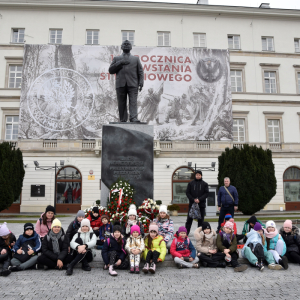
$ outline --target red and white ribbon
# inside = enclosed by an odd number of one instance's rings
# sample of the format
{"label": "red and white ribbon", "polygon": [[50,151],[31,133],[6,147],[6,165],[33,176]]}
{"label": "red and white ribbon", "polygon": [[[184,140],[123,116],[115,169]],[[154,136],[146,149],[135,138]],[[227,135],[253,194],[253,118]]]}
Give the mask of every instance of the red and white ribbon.
{"label": "red and white ribbon", "polygon": [[119,192],[119,197],[117,206],[120,207],[121,203],[122,203],[122,199],[123,189],[121,188],[119,189],[115,189],[110,191],[110,196],[111,198],[111,193],[118,192]]}

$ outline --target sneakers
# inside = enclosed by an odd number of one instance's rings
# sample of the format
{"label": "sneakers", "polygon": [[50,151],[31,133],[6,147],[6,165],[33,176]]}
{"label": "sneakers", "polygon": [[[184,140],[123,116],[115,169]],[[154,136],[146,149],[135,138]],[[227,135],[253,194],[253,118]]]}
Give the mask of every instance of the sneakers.
{"label": "sneakers", "polygon": [[288,260],[286,256],[282,256],[281,259],[280,258],[278,262],[286,271],[288,268]]}
{"label": "sneakers", "polygon": [[66,275],[71,276],[73,273],[73,266],[71,265],[69,265],[67,266]]}
{"label": "sneakers", "polygon": [[208,263],[204,261],[202,261],[202,265],[203,267],[207,267],[208,265]]}
{"label": "sneakers", "polygon": [[135,273],[134,267],[132,266],[131,265],[129,273]]}
{"label": "sneakers", "polygon": [[155,274],[156,267],[155,263],[152,262],[150,266],[149,271],[150,273]]}
{"label": "sneakers", "polygon": [[6,277],[10,275],[11,274],[11,270],[7,269],[4,269],[6,270],[2,270],[0,273],[0,276]]}
{"label": "sneakers", "polygon": [[147,274],[149,269],[149,263],[145,263],[144,268],[141,270],[146,274]]}
{"label": "sneakers", "polygon": [[135,274],[140,274],[140,272],[139,267],[135,267]]}
{"label": "sneakers", "polygon": [[12,272],[16,272],[21,271],[23,270],[18,266],[10,266],[9,270]]}
{"label": "sneakers", "polygon": [[256,268],[257,267],[259,271],[263,271],[264,267],[263,263],[261,263],[257,262],[256,264]]}
{"label": "sneakers", "polygon": [[274,270],[282,270],[283,268],[284,267],[279,264],[277,264],[271,263],[273,264],[269,264],[268,267],[269,269]]}
{"label": "sneakers", "polygon": [[48,270],[50,268],[46,265],[44,265],[43,268],[44,270]]}
{"label": "sneakers", "polygon": [[245,271],[248,267],[245,265],[239,265],[233,269],[235,270],[233,271],[237,272],[241,272]]}
{"label": "sneakers", "polygon": [[118,275],[116,271],[114,270],[113,266],[109,266],[109,275],[113,276],[117,276]]}
{"label": "sneakers", "polygon": [[182,264],[178,263],[176,263],[177,268],[180,269],[184,268]]}

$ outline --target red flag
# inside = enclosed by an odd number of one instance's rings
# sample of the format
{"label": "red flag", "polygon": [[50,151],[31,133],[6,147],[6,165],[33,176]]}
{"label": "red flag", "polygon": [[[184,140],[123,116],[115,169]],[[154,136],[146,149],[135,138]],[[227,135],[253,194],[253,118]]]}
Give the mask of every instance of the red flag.
{"label": "red flag", "polygon": [[81,190],[80,183],[78,183],[77,186],[75,196],[75,200],[77,200],[81,195]]}
{"label": "red flag", "polygon": [[65,198],[66,200],[67,198],[67,192],[69,183],[67,183],[66,186],[65,190],[63,194],[63,195]]}

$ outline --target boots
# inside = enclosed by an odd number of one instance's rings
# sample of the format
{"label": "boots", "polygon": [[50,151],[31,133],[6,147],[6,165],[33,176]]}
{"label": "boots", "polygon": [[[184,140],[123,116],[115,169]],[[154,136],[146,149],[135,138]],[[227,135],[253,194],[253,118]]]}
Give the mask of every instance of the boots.
{"label": "boots", "polygon": [[278,264],[280,264],[285,270],[288,269],[288,260],[286,256],[281,256],[281,259],[279,259]]}
{"label": "boots", "polygon": [[68,263],[66,274],[67,275],[69,276],[73,274],[73,269],[76,264],[82,259],[82,254],[78,254],[73,261],[69,264]]}
{"label": "boots", "polygon": [[109,268],[109,274],[112,276],[117,276],[118,275],[116,271],[114,269],[112,265],[110,265]]}
{"label": "boots", "polygon": [[152,262],[150,267],[149,270],[150,273],[155,274],[156,266],[156,264]]}
{"label": "boots", "polygon": [[130,269],[129,273],[135,273],[134,266],[131,266]]}
{"label": "boots", "polygon": [[226,262],[224,261],[220,261],[218,265],[217,264],[217,268],[226,268]]}
{"label": "boots", "polygon": [[141,270],[146,274],[147,274],[149,269],[149,263],[145,263],[144,268]]}
{"label": "boots", "polygon": [[3,269],[0,273],[0,276],[6,277],[10,275],[11,274],[11,270],[7,269]]}
{"label": "boots", "polygon": [[18,266],[10,266],[9,270],[12,272],[16,272],[21,271],[23,270]]}
{"label": "boots", "polygon": [[136,266],[135,269],[135,274],[140,274],[139,267],[140,266]]}
{"label": "boots", "polygon": [[82,262],[82,270],[87,271],[91,271],[91,267],[90,267],[86,258],[84,258]]}

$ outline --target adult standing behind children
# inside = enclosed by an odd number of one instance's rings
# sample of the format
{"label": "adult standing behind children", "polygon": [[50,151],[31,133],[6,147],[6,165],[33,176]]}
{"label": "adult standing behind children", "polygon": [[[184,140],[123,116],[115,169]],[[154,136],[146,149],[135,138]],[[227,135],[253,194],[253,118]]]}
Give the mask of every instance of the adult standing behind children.
{"label": "adult standing behind children", "polygon": [[232,217],[234,217],[234,213],[238,208],[238,194],[237,190],[234,186],[230,184],[230,178],[225,176],[224,181],[224,186],[219,187],[218,196],[218,208],[220,212],[219,216],[218,227],[217,232],[219,232],[221,225],[221,224],[224,220],[225,215],[229,213]]}
{"label": "adult standing behind children", "polygon": [[51,228],[52,223],[55,218],[55,213],[56,215],[55,209],[53,206],[49,205],[46,208],[45,212],[41,214],[41,216],[37,221],[35,227],[35,231],[40,237],[42,241],[44,237],[45,237]]}
{"label": "adult standing behind children", "polygon": [[[205,215],[206,201],[209,191],[208,189],[208,185],[202,178],[202,173],[200,170],[196,170],[195,175],[195,179],[187,184],[186,195],[188,197],[189,201],[189,211],[194,203],[197,203],[200,209],[201,217],[201,219],[198,219],[198,227],[201,227],[204,220]],[[189,217],[189,212],[188,214],[186,224],[187,234],[188,236],[192,225],[193,220],[194,219]],[[224,221],[224,216],[223,219]]]}

